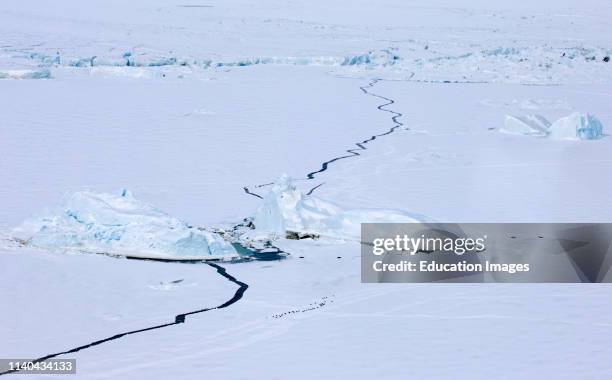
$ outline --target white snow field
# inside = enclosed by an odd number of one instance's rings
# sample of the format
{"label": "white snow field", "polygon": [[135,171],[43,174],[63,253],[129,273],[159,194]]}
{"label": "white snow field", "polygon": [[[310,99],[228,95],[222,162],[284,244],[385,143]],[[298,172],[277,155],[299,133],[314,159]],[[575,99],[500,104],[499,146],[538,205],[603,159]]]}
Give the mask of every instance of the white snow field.
{"label": "white snow field", "polygon": [[[0,358],[76,358],[78,379],[396,379],[517,379],[604,379],[612,377],[612,289],[605,284],[364,284],[360,282],[359,222],[430,220],[453,222],[612,222],[612,62],[611,3],[601,0],[489,1],[479,0],[289,1],[64,1],[4,0],[0,6],[0,296],[5,301],[0,316]],[[233,242],[269,239],[288,255],[282,260],[229,260],[239,254]],[[168,259],[224,257],[220,262],[181,263],[125,259],[128,255]],[[285,239],[286,231],[320,238]],[[46,376],[19,374],[24,379]]]}

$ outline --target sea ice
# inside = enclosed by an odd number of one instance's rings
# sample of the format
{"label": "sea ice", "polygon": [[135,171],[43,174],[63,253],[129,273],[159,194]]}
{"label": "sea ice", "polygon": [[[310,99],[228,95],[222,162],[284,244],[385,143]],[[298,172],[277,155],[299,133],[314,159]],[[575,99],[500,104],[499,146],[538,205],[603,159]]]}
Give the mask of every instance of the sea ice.
{"label": "sea ice", "polygon": [[142,257],[171,258],[217,258],[239,256],[233,246],[217,234],[200,230],[176,218],[172,217],[150,205],[138,200],[126,189],[119,194],[96,193],[88,191],[76,192],[66,198],[58,212],[44,217],[30,219],[14,230],[14,235],[30,246],[52,249],[59,249]]}
{"label": "sea ice", "polygon": [[549,133],[548,129],[551,125],[550,122],[540,115],[534,115],[514,116],[506,115],[504,123],[504,127],[499,131],[512,134],[518,134],[534,136],[545,136]]}
{"label": "sea ice", "polygon": [[255,230],[246,233],[242,238],[253,239],[276,237],[283,237],[290,233],[296,233],[302,235],[310,235],[350,240],[359,240],[361,223],[418,223],[427,221],[423,215],[412,214],[397,210],[377,209],[359,209],[345,210],[334,204],[316,197],[303,194],[295,185],[290,177],[283,175],[275,183],[270,191],[263,199],[263,203],[257,210],[253,219]]}
{"label": "sea ice", "polygon": [[550,128],[550,137],[558,139],[572,139],[589,140],[601,138],[603,135],[603,127],[601,122],[592,115],[575,112],[568,116],[558,119]]}
{"label": "sea ice", "polygon": [[51,74],[49,70],[45,69],[34,69],[36,70],[28,69],[11,69],[9,70],[0,70],[0,79],[47,79],[51,78]]}

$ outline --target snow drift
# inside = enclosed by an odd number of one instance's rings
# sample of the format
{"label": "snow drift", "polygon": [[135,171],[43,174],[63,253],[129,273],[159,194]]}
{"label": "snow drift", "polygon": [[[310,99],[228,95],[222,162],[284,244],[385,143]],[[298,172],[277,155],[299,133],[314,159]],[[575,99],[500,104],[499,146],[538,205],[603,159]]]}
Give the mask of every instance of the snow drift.
{"label": "snow drift", "polygon": [[58,212],[51,215],[29,220],[14,230],[14,235],[29,245],[49,249],[73,250],[87,252],[114,254],[125,256],[177,259],[223,258],[239,256],[232,245],[214,233],[199,230],[176,218],[170,216],[152,206],[138,200],[127,190],[123,190],[119,195],[92,192],[88,191],[77,192],[67,197]]}
{"label": "snow drift", "polygon": [[254,230],[246,233],[242,238],[253,239],[284,237],[290,234],[311,235],[351,240],[359,239],[361,223],[411,223],[426,222],[425,217],[417,214],[412,214],[397,210],[375,209],[361,209],[345,210],[334,204],[316,197],[303,194],[295,185],[290,177],[283,175],[277,180],[268,194],[264,197],[262,205],[258,208],[253,218]]}

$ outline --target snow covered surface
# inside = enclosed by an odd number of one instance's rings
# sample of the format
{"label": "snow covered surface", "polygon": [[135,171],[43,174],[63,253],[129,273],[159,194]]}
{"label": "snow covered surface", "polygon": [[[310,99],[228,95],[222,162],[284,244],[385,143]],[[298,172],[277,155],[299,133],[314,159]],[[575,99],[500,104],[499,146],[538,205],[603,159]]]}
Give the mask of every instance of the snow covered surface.
{"label": "snow covered surface", "polygon": [[52,250],[67,250],[125,256],[176,259],[221,258],[238,257],[237,253],[233,246],[217,234],[200,230],[157,209],[136,199],[129,190],[123,190],[118,194],[96,193],[87,191],[77,192],[66,197],[60,209],[54,213],[29,220],[16,228],[13,235],[27,245]]}
{"label": "snow covered surface", "polygon": [[[338,2],[230,1],[187,4],[177,0],[134,1],[64,0],[47,7],[34,0],[5,0],[0,8],[0,119],[0,294],[11,306],[0,317],[0,357],[40,357],[128,331],[173,321],[177,314],[221,304],[231,298],[237,288],[209,266],[127,260],[98,255],[66,254],[16,243],[11,229],[30,219],[67,237],[76,232],[90,244],[92,235],[59,211],[51,224],[35,216],[66,194],[89,194],[97,220],[106,216],[96,199],[119,188],[130,188],[138,197],[138,215],[156,228],[160,254],[190,230],[180,219],[199,227],[230,228],[254,215],[255,229],[278,234],[291,228],[351,235],[362,216],[421,216],[451,222],[612,222],[609,195],[612,191],[612,140],[595,126],[612,126],[611,3],[603,1],[376,1]],[[606,378],[610,376],[610,288],[602,285],[456,285],[360,284],[359,245],[350,239],[277,239],[273,244],[291,254],[286,260],[224,265],[230,274],[250,286],[242,299],[229,307],[191,316],[182,324],[131,335],[65,356],[78,359],[78,379],[245,378],[393,378],[407,374],[416,378]],[[559,132],[601,137],[591,142],[498,133],[506,115],[539,115],[552,122],[575,112],[597,116],[600,125],[581,117],[564,122]],[[146,245],[129,213],[114,204],[112,218],[120,216],[133,244]],[[216,239],[207,235],[190,242],[200,247]],[[275,181],[286,172],[294,181]],[[114,229],[94,223],[104,234]],[[243,186],[263,199],[244,193]]]}

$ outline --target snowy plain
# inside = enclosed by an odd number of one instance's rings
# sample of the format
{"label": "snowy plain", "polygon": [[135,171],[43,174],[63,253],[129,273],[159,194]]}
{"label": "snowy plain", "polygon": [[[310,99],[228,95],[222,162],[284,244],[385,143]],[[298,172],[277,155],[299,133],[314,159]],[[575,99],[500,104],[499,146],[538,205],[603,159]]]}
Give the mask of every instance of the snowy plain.
{"label": "snowy plain", "polygon": [[[229,228],[256,214],[264,201],[243,190],[265,197],[274,182],[286,173],[303,194],[320,185],[311,194],[344,210],[391,210],[452,222],[612,222],[612,138],[612,62],[611,5],[603,1],[491,2],[472,0],[346,2],[214,1],[198,4],[172,0],[123,2],[66,0],[43,6],[39,2],[6,0],[0,4],[0,291],[6,305],[0,315],[0,358],[38,358],[122,333],[174,321],[178,314],[224,303],[238,288],[207,264],[161,263],[26,247],[13,240],[14,228],[55,208],[66,194],[87,190],[105,194],[128,188],[140,200],[196,227]],[[184,323],[128,336],[62,356],[77,359],[77,379],[220,378],[224,379],[397,378],[610,378],[611,290],[606,284],[360,284],[359,244],[339,239],[276,240],[274,244],[291,254],[284,260],[221,263],[231,275],[250,286],[241,300],[228,307],[188,316]],[[562,140],[502,133],[506,116],[540,115],[553,121],[576,112],[593,114],[602,122],[604,137],[594,140]],[[378,134],[357,157],[346,151]],[[349,155],[319,172],[323,162]]]}

